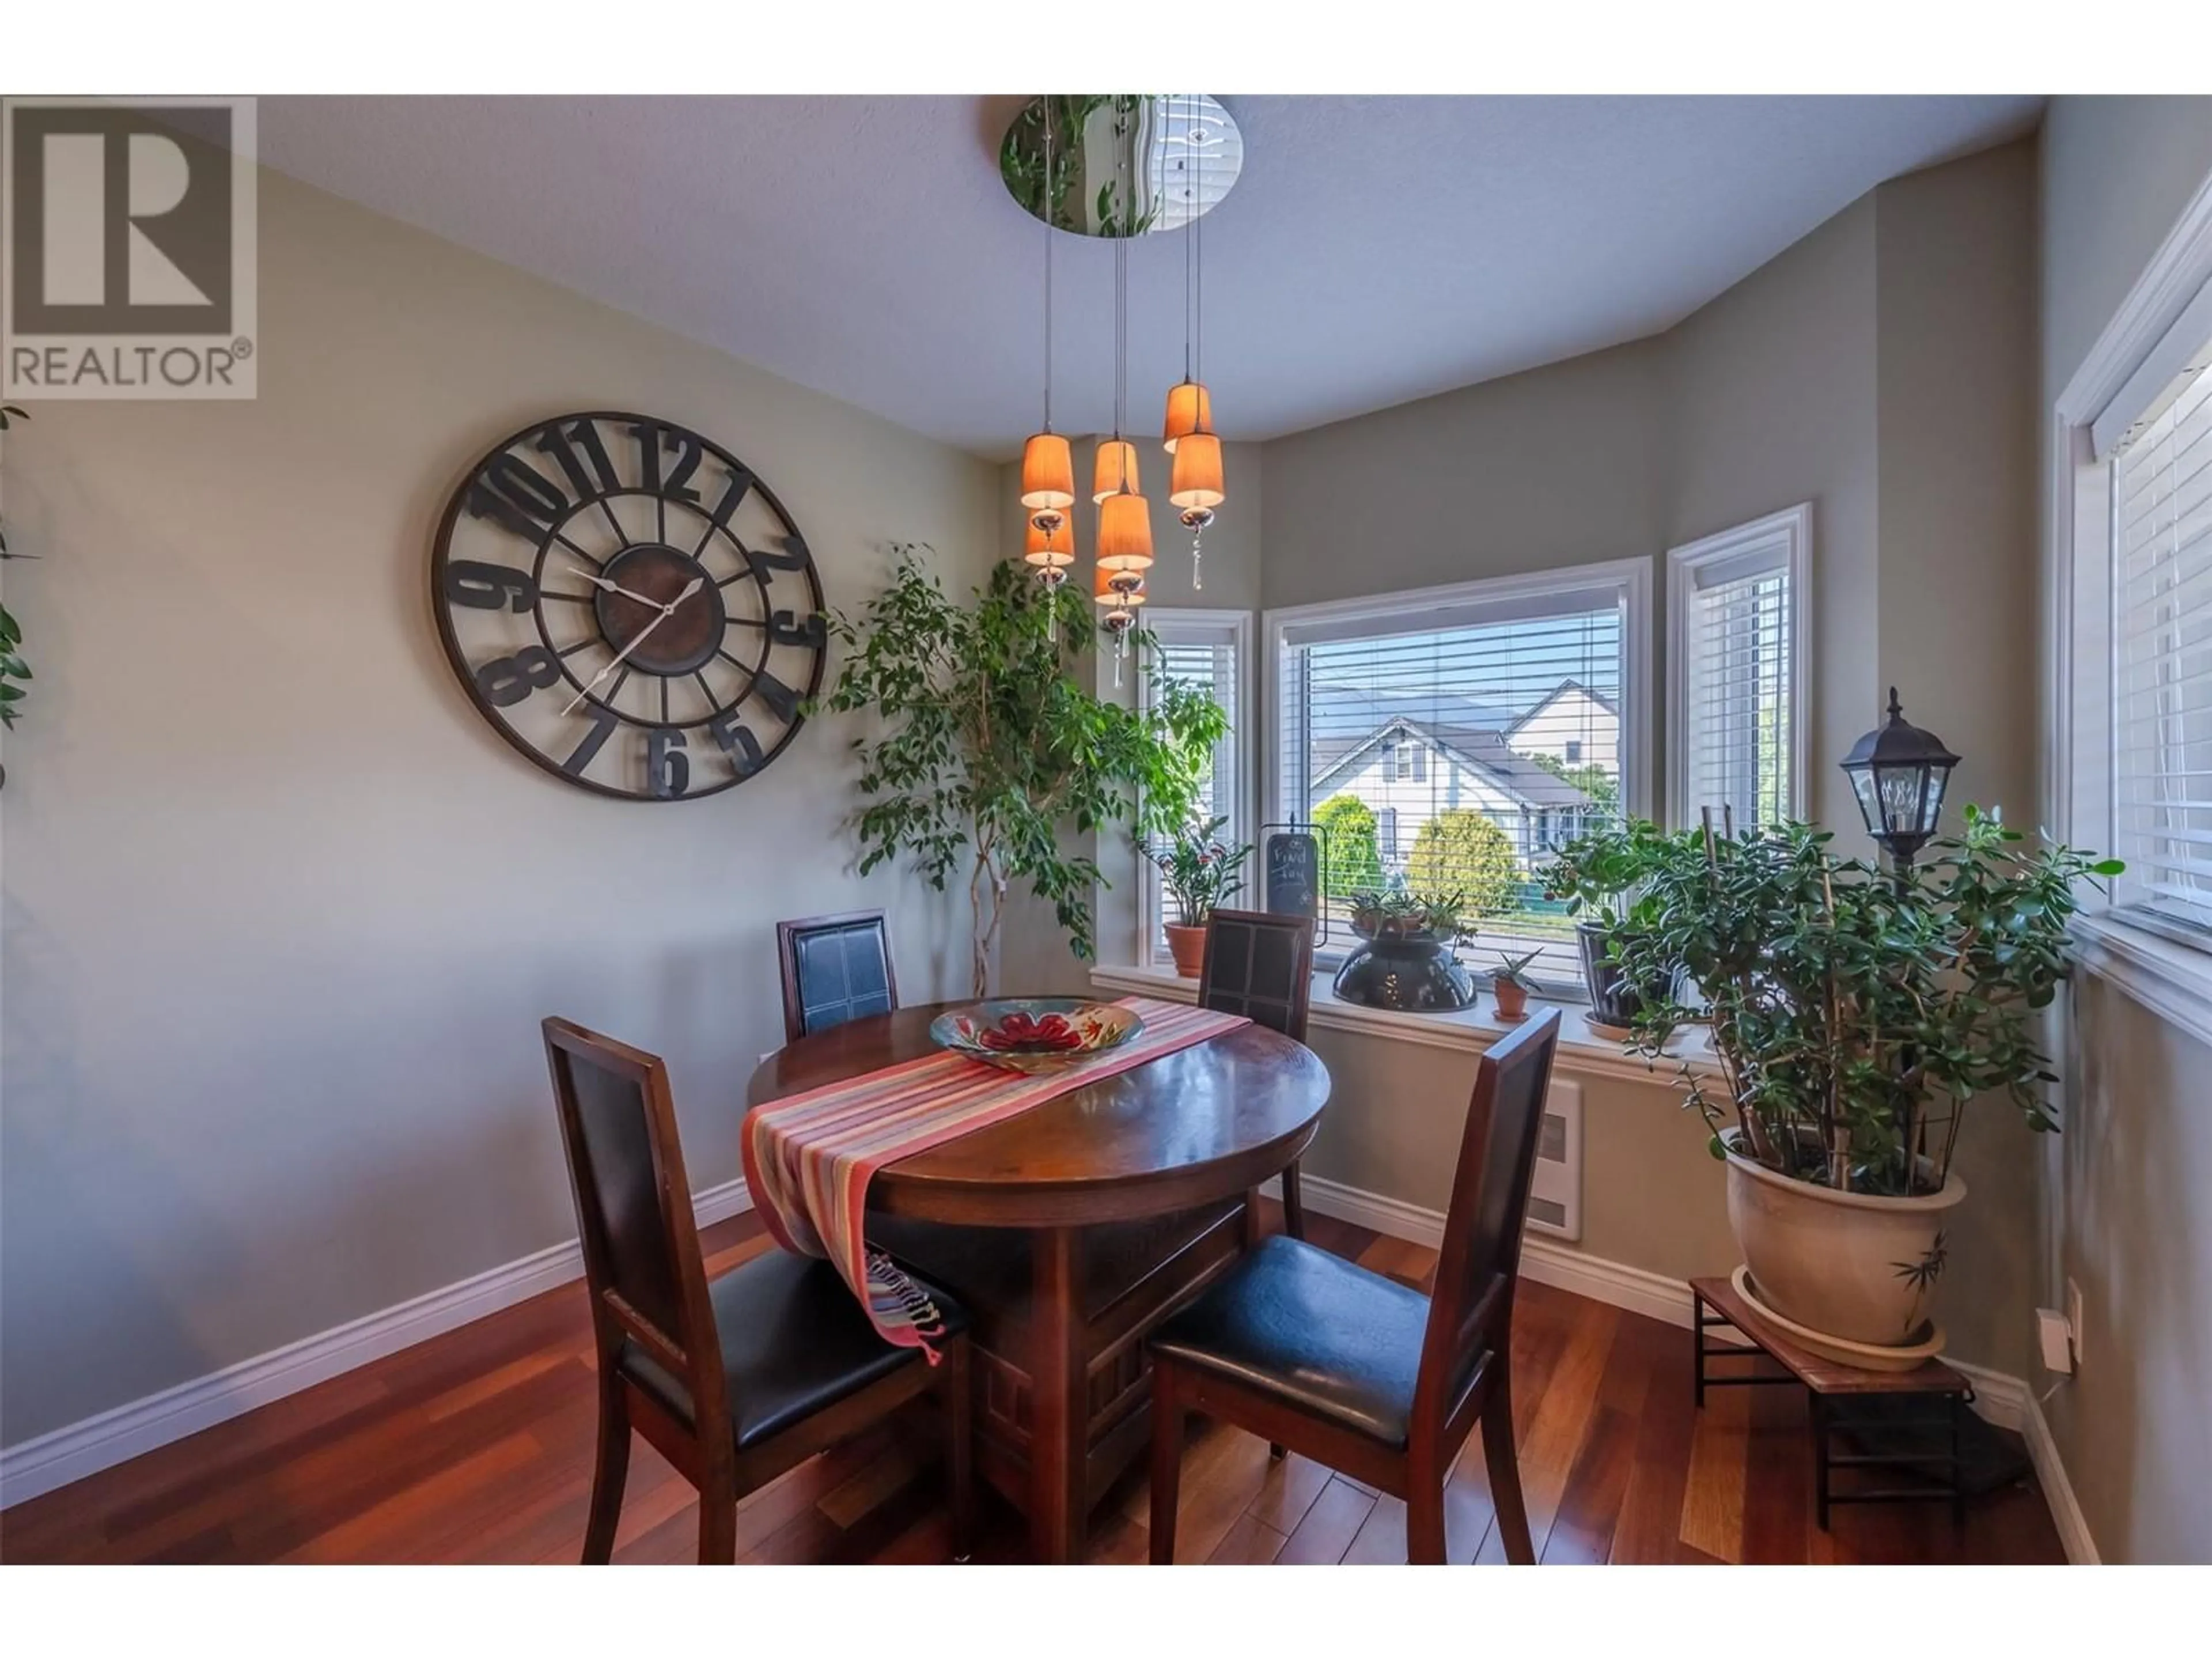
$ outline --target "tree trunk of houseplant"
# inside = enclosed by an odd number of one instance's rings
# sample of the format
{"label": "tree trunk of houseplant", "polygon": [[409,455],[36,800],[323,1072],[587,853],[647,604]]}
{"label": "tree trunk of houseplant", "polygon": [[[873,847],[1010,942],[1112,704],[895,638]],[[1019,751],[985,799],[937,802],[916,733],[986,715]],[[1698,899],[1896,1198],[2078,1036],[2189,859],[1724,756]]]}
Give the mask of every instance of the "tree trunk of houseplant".
{"label": "tree trunk of houseplant", "polygon": [[1208,929],[1206,925],[1166,924],[1165,930],[1170,951],[1178,975],[1184,978],[1198,978],[1201,974]]}

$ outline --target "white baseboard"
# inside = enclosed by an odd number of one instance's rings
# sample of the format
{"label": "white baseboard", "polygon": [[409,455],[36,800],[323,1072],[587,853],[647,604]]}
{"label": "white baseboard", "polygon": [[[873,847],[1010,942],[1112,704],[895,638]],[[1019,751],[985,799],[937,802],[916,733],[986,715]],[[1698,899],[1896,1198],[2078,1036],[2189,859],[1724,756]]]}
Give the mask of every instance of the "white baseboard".
{"label": "white baseboard", "polygon": [[[2069,1562],[2093,1565],[2100,1560],[2039,1403],[2022,1378],[1954,1360],[1949,1362],[1974,1384],[1974,1409],[1986,1422],[2023,1434],[2039,1485]],[[1686,1281],[1586,1254],[1531,1234],[1522,1240],[1522,1277],[1686,1328],[1692,1323],[1692,1298]],[[1301,1184],[1304,1203],[1316,1212],[1434,1249],[1441,1243],[1444,1217],[1441,1212],[1304,1173]]]}
{"label": "white baseboard", "polygon": [[[386,1310],[0,1450],[0,1509],[12,1506],[572,1281],[582,1274],[580,1245],[573,1239]],[[695,1195],[695,1213],[702,1227],[752,1208],[752,1196],[741,1177]]]}
{"label": "white baseboard", "polygon": [[2076,1565],[2101,1565],[2102,1559],[2070,1482],[2039,1400],[2022,1388],[2025,1417],[2022,1430],[2038,1479],[2069,1561]]}

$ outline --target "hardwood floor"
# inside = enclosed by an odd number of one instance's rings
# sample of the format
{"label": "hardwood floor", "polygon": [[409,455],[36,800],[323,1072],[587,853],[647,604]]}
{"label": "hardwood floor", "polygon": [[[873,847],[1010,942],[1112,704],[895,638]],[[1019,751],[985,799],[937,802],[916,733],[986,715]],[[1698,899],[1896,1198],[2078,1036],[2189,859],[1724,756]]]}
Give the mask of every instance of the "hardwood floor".
{"label": "hardwood floor", "polygon": [[[574,1562],[582,1536],[595,1418],[590,1335],[580,1283],[565,1287],[0,1514],[0,1558],[11,1562]],[[1531,1283],[1520,1292],[1514,1386],[1522,1473],[1533,1535],[1546,1563],[2062,1562],[2063,1554],[2040,1495],[2026,1485],[1977,1501],[1961,1547],[1939,1505],[1841,1508],[1828,1534],[1814,1527],[1803,1401],[1795,1389],[1722,1389],[1692,1409],[1686,1331]],[[1295,1455],[1273,1463],[1262,1443],[1238,1431],[1201,1424],[1187,1449],[1177,1531],[1178,1559],[1222,1563],[1388,1563],[1404,1559],[1404,1505]],[[826,1453],[748,1500],[737,1516],[739,1559],[768,1562],[944,1562],[949,1546],[939,1473],[888,1429]],[[640,1441],[634,1449],[616,1559],[683,1563],[696,1548],[693,1491]],[[1447,1509],[1451,1559],[1501,1561],[1478,1439],[1454,1471]],[[1143,1458],[1092,1516],[1092,1561],[1136,1564],[1146,1559],[1147,1492]],[[1312,1241],[1418,1286],[1434,1267],[1431,1252],[1322,1217],[1309,1218]],[[749,1214],[707,1233],[710,1275],[771,1246]],[[988,1491],[977,1560],[1021,1560],[1024,1528]]]}

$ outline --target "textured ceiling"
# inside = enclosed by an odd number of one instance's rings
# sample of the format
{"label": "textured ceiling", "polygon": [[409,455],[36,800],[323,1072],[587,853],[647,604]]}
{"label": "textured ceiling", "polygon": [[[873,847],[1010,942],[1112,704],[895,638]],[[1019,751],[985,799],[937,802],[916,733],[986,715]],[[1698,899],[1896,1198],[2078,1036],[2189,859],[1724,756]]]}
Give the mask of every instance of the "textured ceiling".
{"label": "textured ceiling", "polygon": [[[1206,371],[1224,436],[1263,439],[1650,334],[1672,325],[1883,179],[2029,131],[2040,106],[2036,98],[1224,97],[1247,143],[1243,179],[1206,223]],[[356,98],[263,100],[262,156],[276,168],[634,313],[924,433],[995,459],[1014,452],[1041,412],[1042,229],[1006,197],[995,174],[995,143],[1019,100],[1009,98]],[[1056,237],[1056,427],[1078,433],[1112,425],[1110,245]],[[1149,428],[1182,365],[1182,235],[1146,238],[1131,249],[1130,427]]]}

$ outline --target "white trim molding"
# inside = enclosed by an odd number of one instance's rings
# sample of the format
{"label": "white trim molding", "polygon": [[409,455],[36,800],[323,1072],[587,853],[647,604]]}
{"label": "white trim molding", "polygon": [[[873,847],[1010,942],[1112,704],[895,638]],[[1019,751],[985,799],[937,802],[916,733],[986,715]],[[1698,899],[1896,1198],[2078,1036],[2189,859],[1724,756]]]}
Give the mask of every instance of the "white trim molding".
{"label": "white trim molding", "polygon": [[[2106,470],[2097,464],[2094,430],[2100,419],[2129,412],[2115,407],[2185,316],[2212,287],[2212,175],[2209,173],[2054,404],[2047,477],[2051,556],[2044,593],[2049,672],[2045,674],[2046,738],[2051,760],[2045,818],[2061,840],[2110,851],[2115,830],[2111,769],[2113,655]],[[2076,927],[2100,948],[2091,966],[2144,1004],[2203,1036],[2211,953],[2176,942],[2168,948],[2110,914],[2081,919]]]}
{"label": "white trim molding", "polygon": [[[1692,1324],[1692,1299],[1686,1281],[1608,1260],[1534,1236],[1523,1236],[1522,1278],[1686,1328]],[[1949,1359],[1973,1383],[1973,1409],[1985,1422],[2023,1434],[2039,1486],[2069,1562],[2094,1565],[2100,1561],[2039,1403],[2022,1378]],[[1301,1182],[1304,1201],[1312,1211],[1431,1249],[1441,1246],[1444,1213],[1305,1173]]]}
{"label": "white trim molding", "polygon": [[[1234,797],[1223,814],[1230,818],[1227,837],[1231,845],[1255,842],[1261,817],[1255,775],[1260,747],[1254,686],[1253,613],[1248,611],[1188,607],[1147,608],[1142,619],[1145,629],[1163,644],[1228,645],[1234,656],[1236,671],[1230,739]],[[1136,945],[1139,955],[1158,963],[1168,961],[1161,933],[1164,908],[1158,872],[1150,866],[1134,834],[1121,838],[1121,856],[1137,896]],[[1152,676],[1148,660],[1140,654],[1135,670],[1136,698],[1140,711],[1152,707]]]}
{"label": "white trim molding", "polygon": [[[389,1308],[0,1450],[0,1510],[15,1505],[571,1282],[583,1273],[580,1244],[572,1239]],[[752,1208],[752,1196],[742,1177],[696,1194],[695,1214],[702,1228]]]}
{"label": "white trim molding", "polygon": [[[1407,1013],[1371,1008],[1340,1000],[1333,993],[1325,975],[1316,974],[1312,994],[1310,1025],[1479,1055],[1516,1028],[1496,1020],[1494,1000],[1485,993],[1471,1008],[1453,1013]],[[1683,1064],[1702,1079],[1720,1081],[1721,1074],[1699,1030],[1678,1034],[1668,1054],[1656,1062],[1625,1050],[1620,1043],[1582,1030],[1583,1008],[1568,1006],[1562,1025],[1556,1068],[1563,1076],[1632,1082],[1675,1090]],[[1171,968],[1092,967],[1089,975],[1095,988],[1186,1002],[1196,1000],[1196,981],[1177,977]]]}
{"label": "white trim molding", "polygon": [[1698,572],[1751,560],[1784,570],[1790,585],[1788,683],[1790,733],[1787,817],[1801,817],[1806,810],[1810,730],[1808,690],[1810,685],[1813,507],[1808,501],[1669,550],[1668,556],[1666,688],[1666,805],[1672,828],[1694,828],[1694,814],[1688,797],[1691,786],[1687,733],[1690,617]]}

